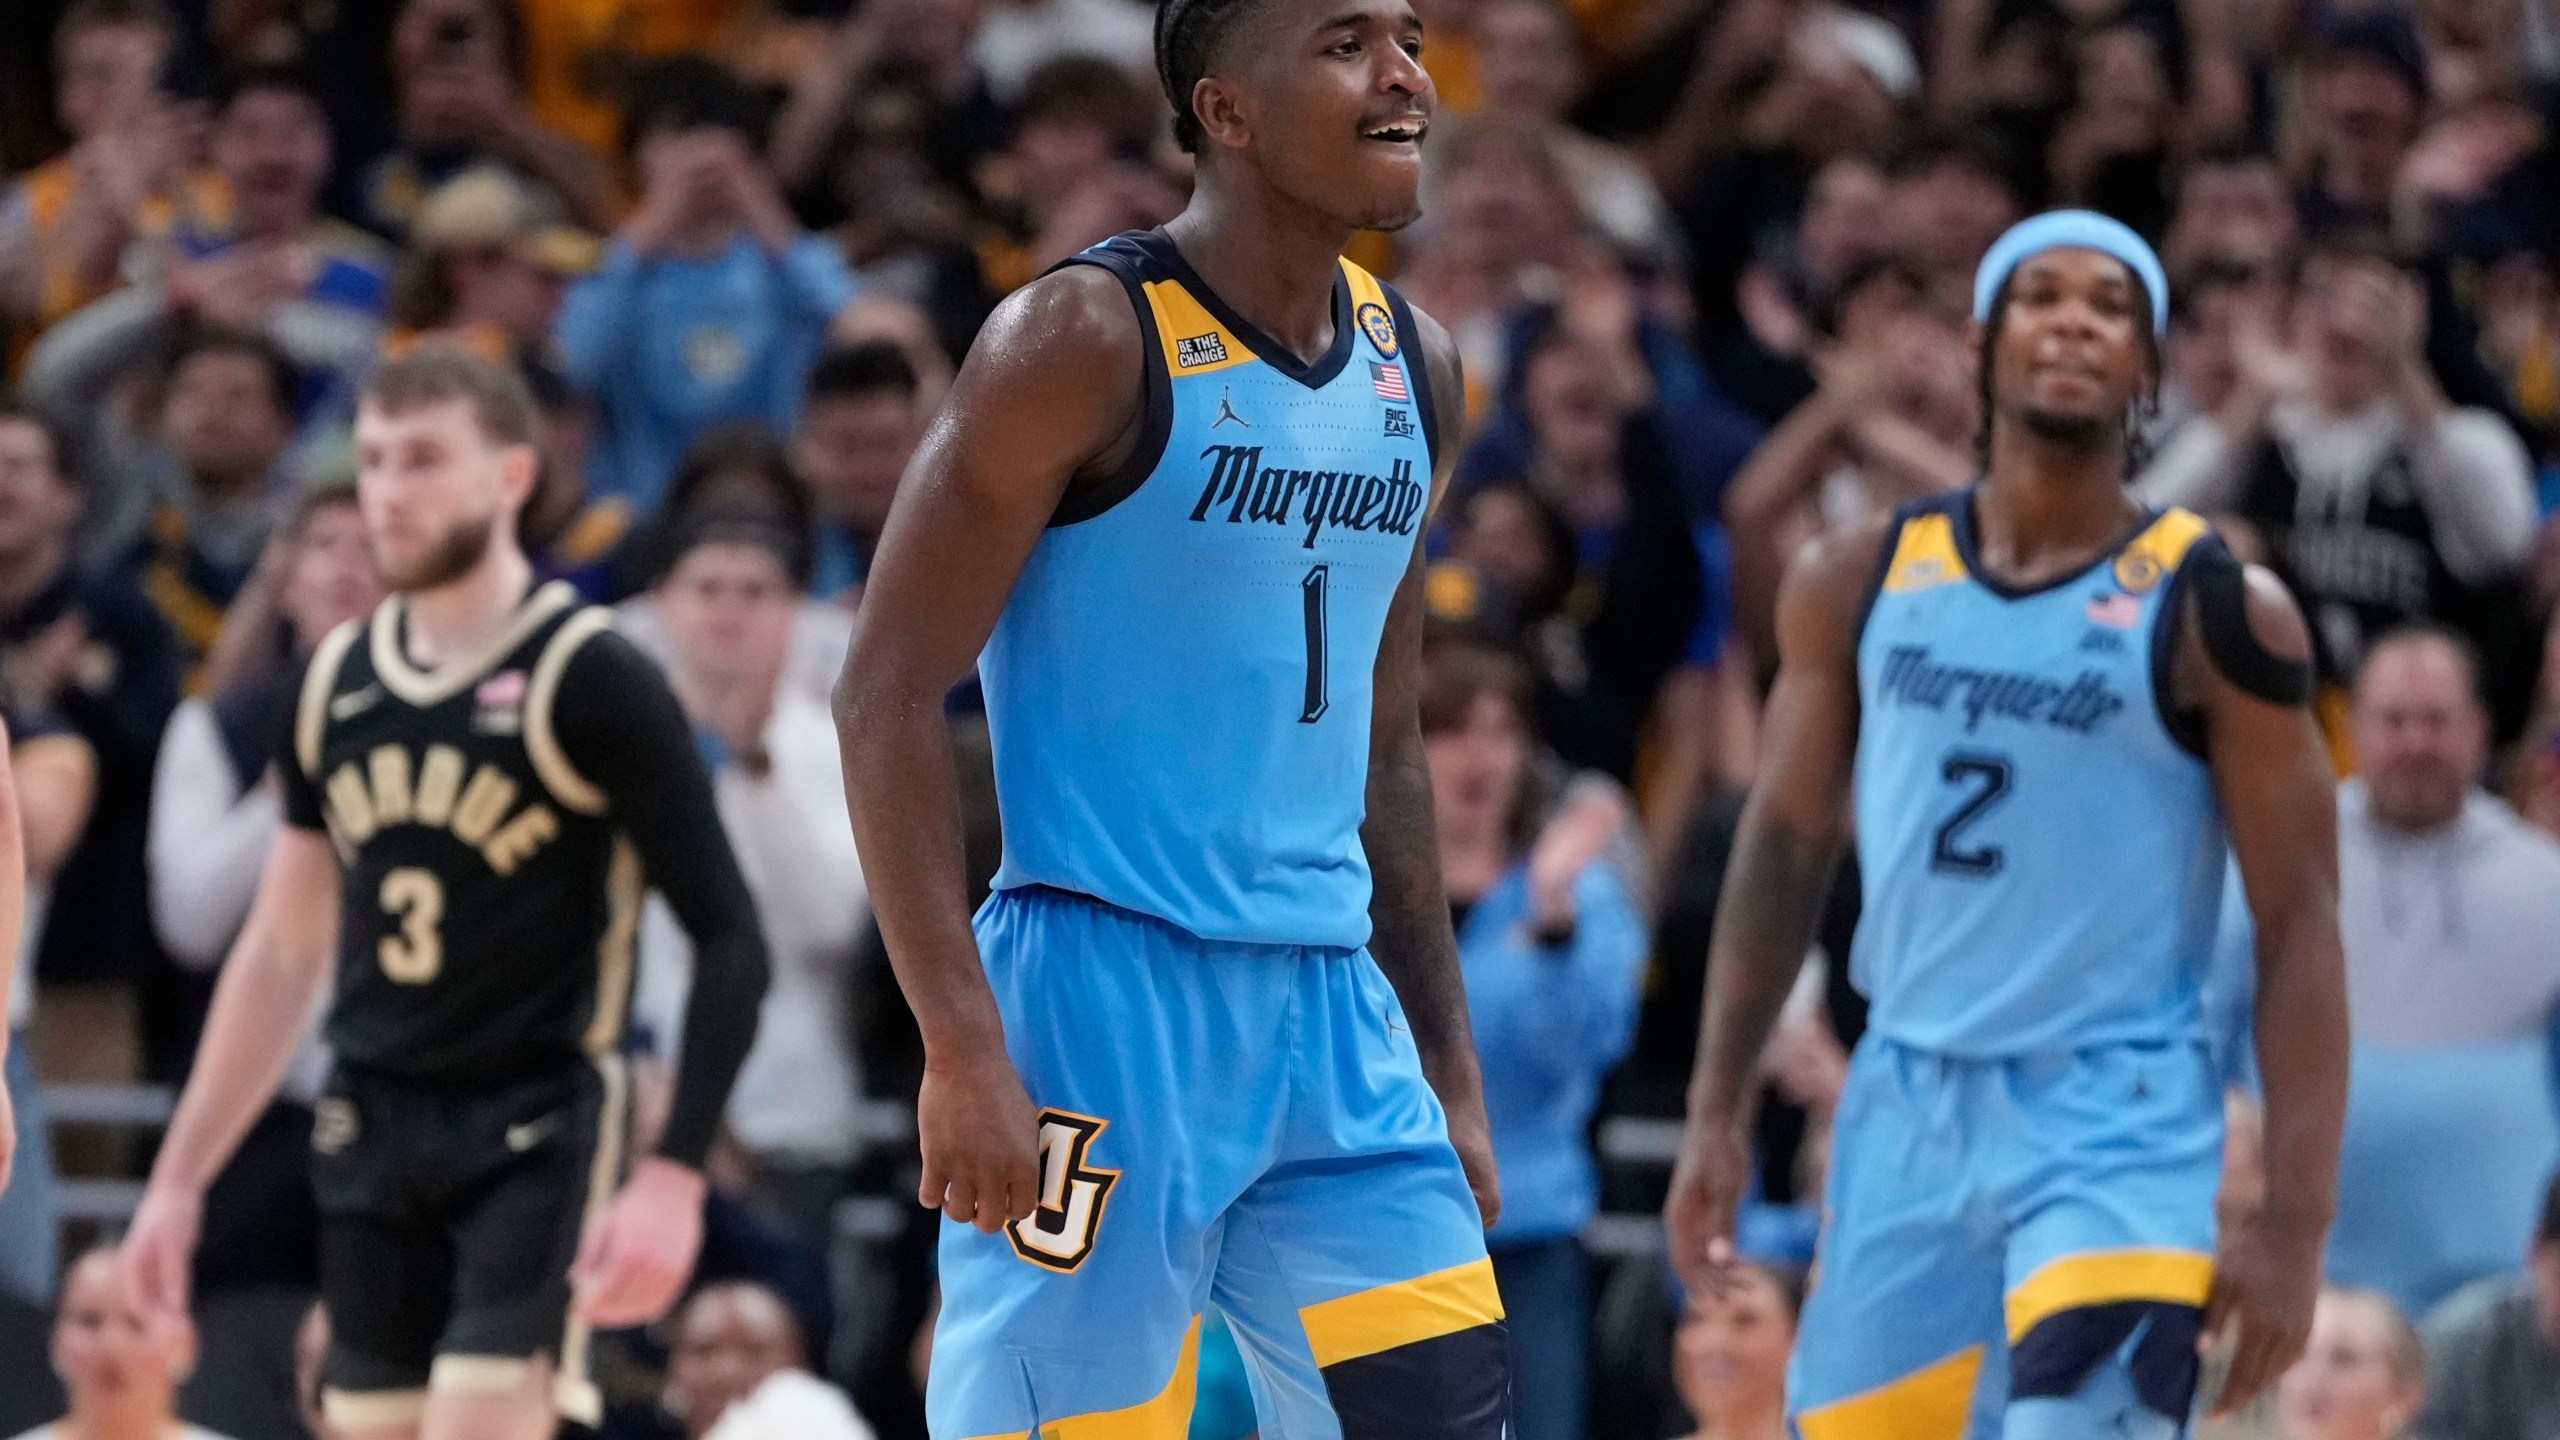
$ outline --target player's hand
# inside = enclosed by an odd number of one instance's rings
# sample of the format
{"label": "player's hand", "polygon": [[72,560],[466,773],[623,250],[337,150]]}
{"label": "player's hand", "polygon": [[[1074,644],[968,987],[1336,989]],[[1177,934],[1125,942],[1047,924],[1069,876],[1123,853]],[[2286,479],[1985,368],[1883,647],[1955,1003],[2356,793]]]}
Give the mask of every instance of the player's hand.
{"label": "player's hand", "polygon": [[1673,1266],[1685,1285],[1695,1293],[1723,1294],[1736,1258],[1735,1240],[1739,1208],[1752,1176],[1751,1152],[1743,1123],[1735,1119],[1693,1114],[1686,1126],[1663,1214]]}
{"label": "player's hand", "polygon": [[640,1161],[580,1250],[570,1273],[575,1313],[598,1328],[619,1328],[653,1322],[669,1310],[692,1273],[702,1238],[702,1216],[707,1184],[700,1171],[655,1155]]}
{"label": "player's hand", "polygon": [[1016,1070],[1000,1049],[991,1048],[985,1055],[948,1063],[928,1059],[919,1093],[917,1119],[923,1166],[918,1199],[926,1208],[940,1208],[947,1218],[992,1234],[1009,1222],[1029,1217],[1036,1207],[1039,1187],[1036,1112]]}
{"label": "player's hand", "polygon": [[178,1186],[155,1183],[148,1188],[122,1241],[119,1254],[128,1295],[142,1314],[162,1321],[188,1317],[192,1254],[198,1239],[202,1207],[201,1194]]}
{"label": "player's hand", "polygon": [[1472,1097],[1453,1103],[1443,1100],[1450,1140],[1456,1151],[1487,1230],[1498,1221],[1502,1204],[1499,1178],[1490,1135],[1490,1128],[1480,1091]]}
{"label": "player's hand", "polygon": [[2199,1346],[2202,1353],[2212,1353],[2235,1328],[2238,1336],[2230,1368],[2214,1411],[2217,1418],[2234,1413],[2270,1386],[2304,1352],[2322,1272],[2323,1228],[2270,1216],[2263,1212],[2224,1233]]}

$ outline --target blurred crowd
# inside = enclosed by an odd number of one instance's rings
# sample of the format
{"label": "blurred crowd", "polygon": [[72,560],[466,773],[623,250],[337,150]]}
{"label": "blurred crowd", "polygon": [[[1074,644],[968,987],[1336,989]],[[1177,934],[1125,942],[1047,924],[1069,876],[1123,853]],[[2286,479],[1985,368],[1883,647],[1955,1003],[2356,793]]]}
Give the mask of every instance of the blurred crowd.
{"label": "blurred crowd", "polygon": [[[1964,318],[1975,262],[2015,218],[2065,202],[2112,212],[2156,242],[2174,289],[2158,398],[2140,417],[2133,482],[2147,501],[2195,507],[2292,586],[2314,623],[2324,725],[2341,778],[2341,855],[2356,1064],[2339,1222],[2311,1354],[2232,1434],[2302,1440],[2500,1440],[2560,1428],[2560,1127],[2552,1055],[2560,974],[2560,447],[2560,0],[1418,0],[1439,97],[1421,223],[1354,248],[1457,336],[1470,388],[1456,482],[1434,522],[1423,715],[1444,859],[1508,1201],[1492,1246],[1514,1333],[1522,1440],[1774,1440],[1834,1107],[1863,1015],[1843,973],[1858,886],[1843,873],[1769,1059],[1746,1280],[1722,1298],[1680,1294],[1651,1229],[1690,1061],[1718,888],[1754,752],[1779,574],[1807,539],[1973,475],[1983,403]],[[7,1070],[26,1144],[0,1213],[0,1432],[65,1416],[54,1435],[322,1436],[307,1402],[318,1335],[306,1152],[318,1042],[211,1195],[188,1331],[131,1313],[98,1256],[117,1226],[280,816],[264,759],[305,653],[380,591],[350,494],[349,399],[368,366],[421,344],[457,344],[520,367],[543,407],[543,470],[526,543],[662,661],[693,724],[775,955],[775,979],[714,1167],[702,1272],[676,1317],[604,1347],[614,1437],[921,1436],[933,1218],[911,1205],[917,1045],[867,913],[826,706],[869,560],[909,455],[989,307],[1081,247],[1180,210],[1189,163],[1169,142],[1144,0],[17,0],[0,15],[0,676],[36,884]],[[663,1075],[690,973],[679,929],[644,923],[637,1057]],[[951,699],[978,885],[1001,845],[976,701]],[[1193,1435],[1238,1440],[1254,1423],[1231,1350],[1208,1346]],[[2223,1202],[2258,1202],[2243,1142]],[[2245,1056],[2234,1062],[2234,1135],[2251,1127]]]}

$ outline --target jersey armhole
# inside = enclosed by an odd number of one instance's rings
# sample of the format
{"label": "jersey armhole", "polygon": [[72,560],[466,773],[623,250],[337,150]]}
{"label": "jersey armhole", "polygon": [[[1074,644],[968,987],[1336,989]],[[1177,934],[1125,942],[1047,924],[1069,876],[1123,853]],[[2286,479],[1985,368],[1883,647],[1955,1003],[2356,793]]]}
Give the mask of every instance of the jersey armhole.
{"label": "jersey armhole", "polygon": [[1419,362],[1420,383],[1414,387],[1414,401],[1431,468],[1436,473],[1441,451],[1441,430],[1436,407],[1436,389],[1427,351],[1423,348],[1415,317],[1405,297],[1396,289],[1381,282],[1379,286],[1386,296],[1401,347],[1411,352]]}
{"label": "jersey armhole", "polygon": [[602,815],[608,807],[604,791],[573,766],[558,739],[555,722],[558,692],[566,667],[588,640],[611,627],[611,612],[601,607],[586,607],[563,622],[545,644],[532,671],[523,710],[523,741],[528,759],[544,787],[565,807],[582,815]]}
{"label": "jersey armhole", "polygon": [[1060,262],[1048,274],[1072,265],[1091,265],[1105,270],[1119,280],[1134,309],[1141,338],[1144,385],[1139,439],[1129,456],[1110,473],[1081,487],[1072,483],[1047,522],[1048,528],[1068,526],[1101,516],[1136,492],[1160,464],[1170,433],[1173,416],[1171,382],[1153,308],[1131,259],[1103,246]]}
{"label": "jersey armhole", "polygon": [[359,617],[342,622],[325,636],[314,653],[303,678],[295,716],[294,756],[307,781],[317,784],[323,735],[336,685],[346,655],[370,617]]}

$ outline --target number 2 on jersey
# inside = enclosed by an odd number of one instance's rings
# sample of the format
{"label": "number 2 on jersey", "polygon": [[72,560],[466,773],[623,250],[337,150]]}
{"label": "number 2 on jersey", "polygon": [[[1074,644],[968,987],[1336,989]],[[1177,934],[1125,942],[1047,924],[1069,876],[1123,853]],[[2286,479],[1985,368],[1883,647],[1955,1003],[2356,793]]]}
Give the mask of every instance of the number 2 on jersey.
{"label": "number 2 on jersey", "polygon": [[434,872],[418,867],[400,867],[385,873],[378,896],[384,913],[400,920],[400,933],[380,939],[377,952],[382,970],[389,979],[401,984],[427,984],[441,972],[442,955],[439,929],[444,902],[444,888]]}
{"label": "number 2 on jersey", "polygon": [[1935,830],[1931,852],[1931,868],[1944,873],[1980,878],[1998,874],[2004,863],[2004,851],[1997,845],[1962,840],[1963,832],[1977,822],[2003,798],[2012,781],[2012,765],[2009,757],[1981,752],[1955,751],[1946,756],[1940,769],[1943,781],[1967,789],[1956,809]]}
{"label": "number 2 on jersey", "polygon": [[1326,595],[1329,578],[1329,566],[1320,563],[1312,567],[1301,582],[1307,658],[1304,702],[1298,723],[1311,724],[1321,719],[1329,707],[1327,690]]}

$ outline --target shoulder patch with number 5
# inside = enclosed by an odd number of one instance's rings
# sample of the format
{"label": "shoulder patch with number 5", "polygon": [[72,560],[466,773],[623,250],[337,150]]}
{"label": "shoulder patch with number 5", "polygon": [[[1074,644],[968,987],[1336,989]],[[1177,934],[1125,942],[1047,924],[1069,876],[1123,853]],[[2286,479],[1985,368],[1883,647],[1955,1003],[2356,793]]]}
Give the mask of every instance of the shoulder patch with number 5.
{"label": "shoulder patch with number 5", "polygon": [[1034,1264],[1068,1274],[1079,1268],[1092,1253],[1110,1193],[1122,1173],[1118,1170],[1097,1168],[1087,1164],[1091,1146],[1111,1122],[1100,1118],[1045,1108],[1037,1115],[1041,1181],[1037,1207],[1032,1215],[1007,1226],[1007,1236],[1019,1257]]}

